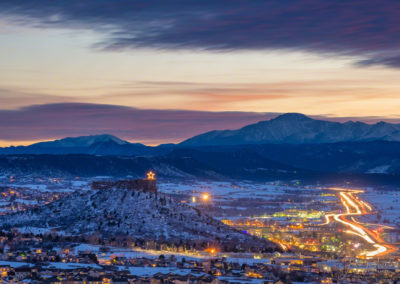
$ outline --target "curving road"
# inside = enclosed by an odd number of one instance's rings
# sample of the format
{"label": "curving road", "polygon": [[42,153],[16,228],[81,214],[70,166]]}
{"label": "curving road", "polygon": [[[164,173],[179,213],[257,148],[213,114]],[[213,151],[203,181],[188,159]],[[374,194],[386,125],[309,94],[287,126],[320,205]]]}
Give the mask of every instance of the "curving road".
{"label": "curving road", "polygon": [[[331,188],[329,189],[339,191],[339,196],[342,203],[346,210],[346,213],[334,214],[329,214],[325,215],[325,223],[320,225],[327,225],[333,220],[338,222],[349,228],[345,232],[349,234],[355,235],[363,239],[374,247],[376,249],[361,253],[360,256],[364,256],[368,258],[385,256],[394,252],[398,249],[397,248],[385,242],[379,231],[373,231],[365,227],[364,224],[357,221],[353,216],[358,216],[370,214],[374,214],[370,205],[366,202],[360,199],[357,194],[365,192],[361,190],[357,190],[337,188]],[[377,224],[383,228],[390,228],[390,227]]]}

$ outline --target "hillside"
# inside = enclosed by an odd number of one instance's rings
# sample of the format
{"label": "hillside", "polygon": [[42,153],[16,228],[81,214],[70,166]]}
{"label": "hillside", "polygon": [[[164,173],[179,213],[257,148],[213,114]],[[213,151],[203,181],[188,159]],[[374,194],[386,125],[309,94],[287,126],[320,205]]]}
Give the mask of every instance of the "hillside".
{"label": "hillside", "polygon": [[267,241],[256,239],[248,235],[241,233],[202,213],[197,209],[184,204],[178,203],[165,194],[153,194],[123,189],[108,189],[99,191],[93,191],[82,193],[77,192],[63,199],[36,209],[0,217],[0,227],[4,229],[15,227],[56,228],[61,231],[73,235],[98,233],[105,237],[114,236],[132,236],[136,238],[149,240],[186,241],[214,241],[219,239],[225,242],[234,241],[240,244],[249,242],[255,246],[275,246]]}
{"label": "hillside", "polygon": [[20,175],[71,176],[80,176],[84,177],[103,176],[126,177],[124,176],[142,177],[150,169],[157,171],[157,176],[163,178],[207,178],[211,179],[240,178],[256,178],[260,175],[266,178],[286,177],[291,179],[293,176],[294,168],[270,160],[255,153],[249,153],[246,151],[239,153],[219,153],[199,151],[190,149],[183,149],[174,151],[168,155],[160,157],[134,157],[112,156],[74,155],[10,155],[0,156],[0,174],[5,175]]}
{"label": "hillside", "polygon": [[124,178],[128,176],[141,178],[150,168],[156,171],[158,177],[162,179],[189,179],[193,178],[217,180],[241,179],[260,181],[292,180],[296,179],[311,182],[333,182],[338,183],[350,181],[355,178],[363,184],[371,183],[400,185],[400,142],[372,141],[365,142],[326,143],[316,144],[274,144],[200,147],[192,148],[179,148],[164,156],[152,157],[73,155],[0,155],[0,175],[5,176],[10,175],[23,178],[28,175],[62,177],[83,177],[110,176],[120,178]]}

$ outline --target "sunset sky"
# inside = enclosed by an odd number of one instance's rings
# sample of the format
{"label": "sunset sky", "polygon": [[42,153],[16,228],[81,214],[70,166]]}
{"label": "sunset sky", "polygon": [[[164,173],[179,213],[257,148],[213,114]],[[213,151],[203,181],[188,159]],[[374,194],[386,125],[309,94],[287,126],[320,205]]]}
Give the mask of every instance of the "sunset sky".
{"label": "sunset sky", "polygon": [[295,112],[342,121],[351,119],[372,122],[383,120],[400,123],[400,2],[394,1],[348,1],[221,1],[217,0],[189,1],[40,1],[6,0],[0,2],[0,146],[23,144],[69,136],[109,133],[131,141],[153,144],[176,142],[208,130],[234,128],[273,117],[280,113]]}

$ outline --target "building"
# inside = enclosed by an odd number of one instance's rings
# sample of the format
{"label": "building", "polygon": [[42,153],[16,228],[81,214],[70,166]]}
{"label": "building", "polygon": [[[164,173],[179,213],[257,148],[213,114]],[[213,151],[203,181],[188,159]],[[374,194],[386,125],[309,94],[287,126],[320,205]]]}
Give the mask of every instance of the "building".
{"label": "building", "polygon": [[109,181],[97,181],[92,183],[91,186],[92,190],[100,190],[112,188],[133,190],[147,192],[157,192],[156,180],[154,172],[150,171],[147,174],[146,178],[142,179],[127,180]]}

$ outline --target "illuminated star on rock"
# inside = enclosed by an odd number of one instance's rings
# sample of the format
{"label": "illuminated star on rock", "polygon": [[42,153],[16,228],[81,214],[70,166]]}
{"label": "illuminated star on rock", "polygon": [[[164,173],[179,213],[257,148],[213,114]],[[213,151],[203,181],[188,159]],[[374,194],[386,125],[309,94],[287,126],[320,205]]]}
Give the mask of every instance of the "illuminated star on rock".
{"label": "illuminated star on rock", "polygon": [[150,180],[155,180],[155,173],[153,171],[149,171],[147,174],[147,179]]}

